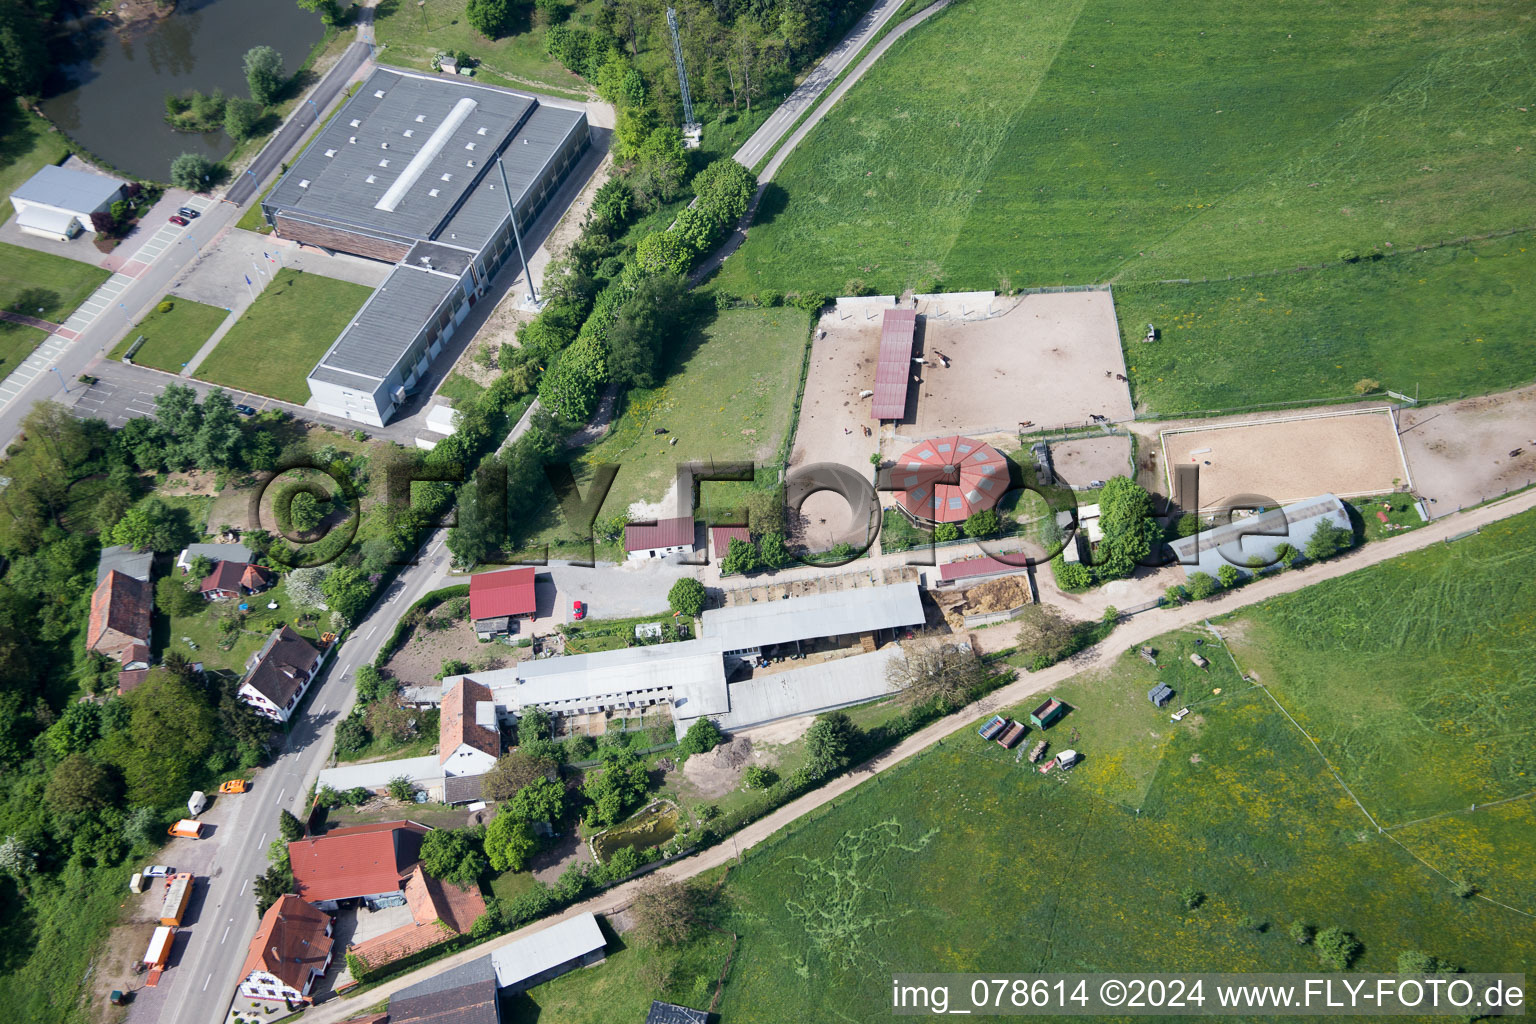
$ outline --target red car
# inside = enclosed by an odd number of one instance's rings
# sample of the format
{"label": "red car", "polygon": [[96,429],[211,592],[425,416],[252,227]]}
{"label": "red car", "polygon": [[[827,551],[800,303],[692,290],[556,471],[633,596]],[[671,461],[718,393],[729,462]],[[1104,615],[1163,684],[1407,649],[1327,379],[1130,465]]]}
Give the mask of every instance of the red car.
{"label": "red car", "polygon": [[169,217],[169,222],[181,226],[186,226],[190,223],[187,219],[179,215],[173,215]]}
{"label": "red car", "polygon": [[581,620],[585,618],[587,607],[584,602],[578,601],[573,601],[572,608],[572,615],[575,620]]}

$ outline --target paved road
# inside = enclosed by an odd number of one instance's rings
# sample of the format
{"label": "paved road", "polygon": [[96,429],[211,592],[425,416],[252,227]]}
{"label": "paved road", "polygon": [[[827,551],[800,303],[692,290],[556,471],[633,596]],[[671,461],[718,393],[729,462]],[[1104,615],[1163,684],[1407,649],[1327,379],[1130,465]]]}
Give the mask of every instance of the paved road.
{"label": "paved road", "polygon": [[853,28],[823,59],[735,154],[735,159],[750,169],[761,161],[796,120],[812,105],[822,92],[840,73],[902,5],[903,0],[878,0]]}
{"label": "paved road", "polygon": [[281,127],[248,168],[226,192],[224,198],[237,206],[242,206],[257,194],[265,182],[298,147],[310,127],[316,123],[321,113],[341,91],[353,75],[371,57],[372,47],[367,43],[359,41],[352,43],[315,90],[300,106],[291,119]]}
{"label": "paved road", "polygon": [[296,723],[274,764],[256,773],[252,790],[246,796],[223,798],[238,804],[210,842],[222,842],[196,924],[192,925],[179,961],[165,975],[153,1000],[144,1001],[145,1016],[129,1011],[130,1024],[215,1024],[223,1019],[239,980],[238,973],[257,925],[250,882],[268,866],[265,842],[275,837],[279,809],[287,809],[303,818],[308,811],[303,799],[331,753],[335,724],[349,714],[355,701],[354,674],[358,666],[373,659],[404,609],[426,593],[448,584],[449,557],[440,530],[424,546],[418,564],[406,570],[373,609],[351,633],[317,681],[303,717]]}
{"label": "paved road", "polygon": [[[987,711],[1019,702],[1084,671],[1111,665],[1124,652],[1170,630],[1197,625],[1209,617],[1229,612],[1441,542],[1465,530],[1483,526],[1536,507],[1536,491],[1526,491],[1484,507],[1454,514],[1412,532],[1377,541],[1335,559],[1262,579],[1208,601],[1143,613],[1119,627],[1106,642],[1076,658],[1036,673],[1029,673],[978,702],[921,730],[890,750],[741,830],[728,841],[663,868],[657,873],[674,880],[690,878],[720,866],[817,809],[850,792],[875,774],[891,769],[972,724]],[[363,999],[337,999],[306,1011],[304,1024],[332,1024],[423,980],[584,912],[611,913],[629,904],[639,882],[630,882],[602,893],[561,913],[418,969],[368,991]]]}

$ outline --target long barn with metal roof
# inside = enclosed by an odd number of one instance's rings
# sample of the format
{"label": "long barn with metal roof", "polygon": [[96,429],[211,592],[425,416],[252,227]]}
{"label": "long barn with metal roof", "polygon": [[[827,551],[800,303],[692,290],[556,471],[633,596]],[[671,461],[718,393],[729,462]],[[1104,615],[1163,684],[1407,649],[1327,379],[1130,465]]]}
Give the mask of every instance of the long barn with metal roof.
{"label": "long barn with metal roof", "polygon": [[516,256],[507,193],[512,195],[521,232],[531,227],[579,160],[591,140],[585,112],[520,93],[452,78],[380,66],[322,129],[261,204],[264,217],[279,236],[326,249],[398,264],[309,374],[310,408],[381,427],[419,390],[427,371],[505,261]]}

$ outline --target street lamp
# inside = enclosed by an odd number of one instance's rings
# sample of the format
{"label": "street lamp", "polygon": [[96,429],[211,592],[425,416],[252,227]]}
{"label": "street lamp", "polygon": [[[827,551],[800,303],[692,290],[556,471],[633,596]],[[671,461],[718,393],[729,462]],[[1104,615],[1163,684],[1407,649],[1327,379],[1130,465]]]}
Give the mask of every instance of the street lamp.
{"label": "street lamp", "polygon": [[61,385],[65,393],[69,393],[70,389],[65,379],[62,374],[56,366],[48,368],[57,375],[61,382]]}

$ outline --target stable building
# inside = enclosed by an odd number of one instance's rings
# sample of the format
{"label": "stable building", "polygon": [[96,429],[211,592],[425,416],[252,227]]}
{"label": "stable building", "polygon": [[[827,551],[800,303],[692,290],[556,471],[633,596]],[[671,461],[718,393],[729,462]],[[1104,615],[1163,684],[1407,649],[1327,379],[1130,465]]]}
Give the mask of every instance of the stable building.
{"label": "stable building", "polygon": [[68,241],[85,231],[94,233],[91,214],[110,211],[112,204],[123,198],[126,182],[99,174],[50,164],[42,168],[13,192],[10,198],[16,217],[16,226],[25,233],[57,241]]}
{"label": "stable building", "polygon": [[516,208],[519,232],[531,228],[590,145],[589,127],[583,108],[464,80],[380,66],[319,132],[261,204],[263,216],[279,236],[310,245],[397,264],[308,376],[311,409],[380,427],[420,391],[431,366],[504,263],[516,256],[510,210]]}
{"label": "stable building", "polygon": [[894,487],[897,506],[912,520],[924,526],[962,523],[974,513],[994,508],[1010,487],[1009,463],[991,444],[963,436],[948,436],[921,442],[896,459],[888,472]]}
{"label": "stable building", "polygon": [[626,560],[633,561],[662,558],[693,553],[695,546],[696,523],[692,516],[670,518],[647,524],[630,524],[625,527],[624,538]]}
{"label": "stable building", "polygon": [[406,881],[419,861],[421,838],[431,829],[408,819],[391,822],[334,829],[322,836],[313,836],[288,843],[289,858],[298,897],[326,911],[335,910],[343,901],[357,900],[370,907],[404,905]]}
{"label": "stable building", "polygon": [[1330,493],[1282,507],[1259,512],[1169,543],[1169,547],[1188,576],[1200,571],[1215,578],[1223,566],[1230,565],[1246,578],[1277,562],[1281,546],[1289,545],[1301,553],[1317,530],[1325,524],[1352,531],[1348,509],[1340,498]]}
{"label": "stable building", "polygon": [[537,613],[536,590],[536,571],[531,566],[474,574],[470,582],[470,616],[478,638],[484,640],[515,632],[518,619],[533,619]]}

